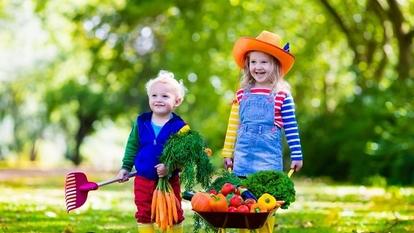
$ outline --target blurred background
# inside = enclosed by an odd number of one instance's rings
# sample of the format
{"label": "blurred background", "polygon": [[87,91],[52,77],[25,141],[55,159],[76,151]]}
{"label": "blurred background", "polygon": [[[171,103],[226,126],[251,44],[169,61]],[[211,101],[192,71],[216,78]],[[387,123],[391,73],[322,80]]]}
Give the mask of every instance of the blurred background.
{"label": "blurred background", "polygon": [[307,177],[328,177],[333,180],[365,184],[394,185],[414,185],[414,113],[412,95],[414,88],[414,2],[407,0],[367,0],[349,1],[327,0],[256,1],[162,0],[141,1],[123,0],[66,0],[54,1],[6,0],[0,2],[0,166],[2,170],[33,168],[71,169],[78,166],[84,166],[103,171],[117,171],[120,167],[124,148],[131,126],[138,113],[148,110],[144,84],[162,69],[171,70],[189,88],[184,103],[177,111],[193,128],[201,133],[215,154],[213,158],[217,166],[221,166],[220,151],[223,143],[231,101],[240,81],[240,71],[233,60],[231,52],[234,41],[241,36],[256,36],[264,29],[281,35],[284,44],[288,42],[297,62],[286,78],[291,85],[296,104],[304,155],[304,168],[300,174]]}
{"label": "blurred background", "polygon": [[[189,88],[184,103],[176,110],[193,129],[200,132],[214,153],[211,159],[218,171],[222,166],[221,152],[232,99],[240,81],[241,74],[232,57],[232,45],[241,36],[255,37],[264,29],[281,35],[283,44],[289,42],[291,52],[297,59],[286,79],[292,86],[304,155],[304,168],[293,176],[296,192],[296,202],[287,210],[277,211],[277,231],[281,233],[304,232],[332,233],[341,232],[414,232],[414,103],[412,96],[414,89],[414,1],[406,0],[294,0],[286,1],[264,0],[57,0],[1,0],[0,7],[0,232],[136,232],[132,187],[134,182],[111,185],[91,194],[84,206],[68,214],[65,207],[64,181],[67,171],[80,170],[86,173],[89,180],[98,182],[112,178],[120,167],[128,134],[138,114],[149,109],[144,84],[162,69],[171,71]],[[186,217],[184,224],[187,232],[193,228],[193,213],[189,201],[183,201]],[[285,143],[286,170],[289,163],[289,151]]]}

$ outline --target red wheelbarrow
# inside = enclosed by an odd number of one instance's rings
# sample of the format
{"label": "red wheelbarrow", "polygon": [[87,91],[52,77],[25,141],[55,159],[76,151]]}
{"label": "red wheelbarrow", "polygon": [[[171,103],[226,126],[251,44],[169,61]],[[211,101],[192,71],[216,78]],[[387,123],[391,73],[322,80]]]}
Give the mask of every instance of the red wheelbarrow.
{"label": "red wheelbarrow", "polygon": [[[269,219],[274,215],[278,208],[278,207],[269,212],[251,213],[229,212],[207,212],[195,211],[196,215],[197,214],[213,227],[217,229],[219,233],[225,233],[227,228],[232,228],[247,229],[254,233],[258,229],[264,226]],[[288,177],[291,177],[294,171],[292,168],[288,173]],[[277,201],[281,204],[285,203],[282,201]],[[269,232],[273,231],[269,228],[268,228]]]}
{"label": "red wheelbarrow", "polygon": [[199,215],[206,221],[214,227],[219,229],[230,228],[254,229],[261,228],[265,223],[268,218],[273,216],[274,210],[270,212],[256,213],[249,213],[227,212],[206,212],[194,211]]}

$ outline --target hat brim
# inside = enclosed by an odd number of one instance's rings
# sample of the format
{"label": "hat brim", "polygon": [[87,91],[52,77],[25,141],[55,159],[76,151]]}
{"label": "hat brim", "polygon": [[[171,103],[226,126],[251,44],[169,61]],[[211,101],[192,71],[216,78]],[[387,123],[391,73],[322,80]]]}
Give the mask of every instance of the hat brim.
{"label": "hat brim", "polygon": [[253,51],[259,51],[264,52],[271,55],[276,58],[280,62],[281,66],[282,75],[286,75],[292,67],[296,58],[293,55],[286,51],[272,44],[267,43],[262,41],[255,38],[245,37],[241,37],[243,38],[238,39],[235,44],[233,48],[233,56],[238,66],[243,69],[245,64],[244,63],[245,57],[248,52]]}

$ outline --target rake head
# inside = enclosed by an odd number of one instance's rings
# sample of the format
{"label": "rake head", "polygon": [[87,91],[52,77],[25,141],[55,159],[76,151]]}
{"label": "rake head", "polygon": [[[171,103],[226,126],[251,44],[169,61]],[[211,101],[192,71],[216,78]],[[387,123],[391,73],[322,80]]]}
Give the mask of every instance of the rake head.
{"label": "rake head", "polygon": [[67,212],[72,210],[78,208],[84,204],[87,199],[88,191],[98,189],[99,185],[93,182],[89,182],[85,174],[80,172],[71,172],[66,175],[65,186],[65,197]]}

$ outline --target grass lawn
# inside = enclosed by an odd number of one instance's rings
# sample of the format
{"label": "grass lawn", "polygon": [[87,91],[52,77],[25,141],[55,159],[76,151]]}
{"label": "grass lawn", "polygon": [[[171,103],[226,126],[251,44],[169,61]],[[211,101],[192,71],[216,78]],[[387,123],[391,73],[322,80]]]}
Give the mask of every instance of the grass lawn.
{"label": "grass lawn", "polygon": [[[76,232],[136,232],[136,226],[134,216],[135,207],[133,201],[132,182],[125,184],[114,184],[103,187],[96,191],[90,191],[87,202],[80,208],[68,214],[65,209],[64,196],[64,172],[57,173],[47,172],[32,174],[23,174],[25,171],[17,171],[18,176],[5,176],[6,170],[0,170],[0,232],[63,232],[67,233]],[[379,188],[347,185],[329,184],[320,181],[305,179],[294,179],[297,195],[297,199],[288,210],[277,210],[277,225],[274,232],[313,232],[317,233],[338,232],[414,232],[414,188],[400,187]],[[193,214],[188,201],[182,201],[186,213],[185,232],[193,232]],[[88,179],[92,181],[100,181],[110,178],[115,174],[99,174],[95,176],[88,174]],[[228,232],[238,232],[229,228]]]}

